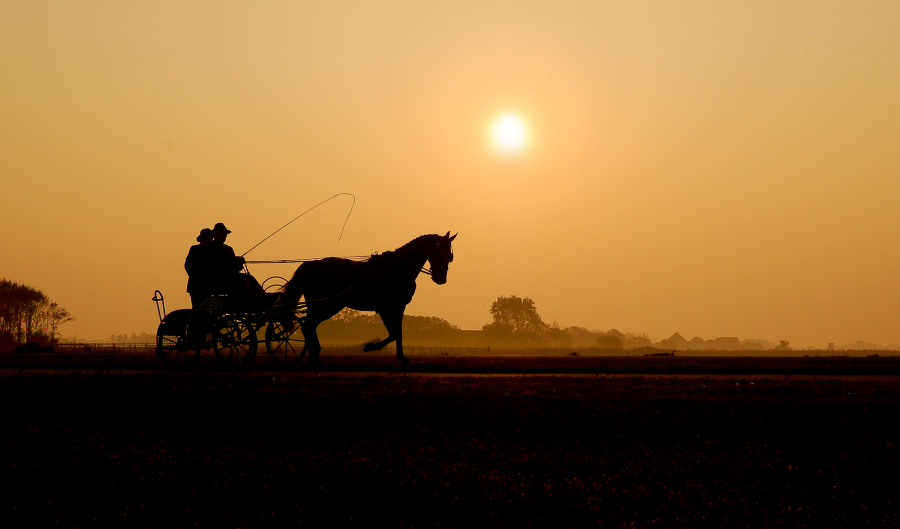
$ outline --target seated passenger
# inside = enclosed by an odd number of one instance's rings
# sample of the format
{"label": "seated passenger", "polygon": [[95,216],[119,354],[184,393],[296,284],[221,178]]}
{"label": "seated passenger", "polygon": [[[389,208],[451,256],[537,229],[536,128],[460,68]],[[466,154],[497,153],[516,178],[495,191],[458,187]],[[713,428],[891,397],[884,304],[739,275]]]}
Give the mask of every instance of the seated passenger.
{"label": "seated passenger", "polygon": [[215,250],[212,244],[213,237],[211,229],[203,228],[196,239],[199,244],[191,246],[185,261],[184,266],[189,278],[187,286],[187,291],[190,296],[193,309],[198,309],[205,298],[213,293],[212,272],[212,263]]}

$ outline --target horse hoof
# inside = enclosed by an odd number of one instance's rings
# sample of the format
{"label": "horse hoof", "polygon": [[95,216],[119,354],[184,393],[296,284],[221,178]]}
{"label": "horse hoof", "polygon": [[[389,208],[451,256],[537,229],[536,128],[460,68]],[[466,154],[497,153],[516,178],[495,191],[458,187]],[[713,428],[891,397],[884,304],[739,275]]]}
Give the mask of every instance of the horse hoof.
{"label": "horse hoof", "polygon": [[364,345],[363,350],[365,352],[370,352],[376,350],[376,345],[373,343],[368,343]]}
{"label": "horse hoof", "polygon": [[404,357],[397,357],[399,358],[397,360],[399,364],[404,365],[408,365],[410,364],[410,360],[408,358]]}

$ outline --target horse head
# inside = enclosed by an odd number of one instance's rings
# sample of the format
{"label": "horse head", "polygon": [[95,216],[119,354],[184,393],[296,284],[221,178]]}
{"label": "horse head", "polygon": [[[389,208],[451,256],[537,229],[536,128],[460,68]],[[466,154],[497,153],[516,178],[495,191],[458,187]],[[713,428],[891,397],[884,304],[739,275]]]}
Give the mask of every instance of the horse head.
{"label": "horse head", "polygon": [[449,230],[446,235],[437,237],[434,247],[430,248],[428,260],[430,264],[432,280],[437,284],[442,285],[446,283],[449,263],[453,261],[453,253],[451,244],[458,234],[451,236]]}

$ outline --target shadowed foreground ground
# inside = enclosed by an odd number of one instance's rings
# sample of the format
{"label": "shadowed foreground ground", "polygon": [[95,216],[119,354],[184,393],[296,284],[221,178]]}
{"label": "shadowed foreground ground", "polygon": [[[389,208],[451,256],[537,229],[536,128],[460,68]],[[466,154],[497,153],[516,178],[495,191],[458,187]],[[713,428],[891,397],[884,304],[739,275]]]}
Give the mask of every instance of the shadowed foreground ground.
{"label": "shadowed foreground ground", "polygon": [[[403,366],[396,362],[395,353],[386,351],[361,354],[347,354],[338,349],[338,354],[328,350],[322,357],[324,364],[314,370],[318,372],[363,372],[497,374],[607,374],[626,373],[630,374],[777,375],[867,375],[900,376],[900,356],[817,356],[795,357],[737,356],[572,356],[564,352],[553,355],[482,355],[472,356],[410,355],[411,364]],[[230,371],[231,367],[218,362],[212,352],[204,350],[196,363],[162,363],[152,349],[134,352],[107,349],[43,354],[36,353],[24,354],[8,353],[0,354],[0,369],[37,369],[63,371],[75,369],[95,371],[104,370],[126,370],[200,372],[215,372]],[[262,349],[252,364],[240,367],[246,371],[302,372],[310,370],[306,362],[295,363],[293,355],[286,361],[275,361]]]}
{"label": "shadowed foreground ground", "polygon": [[795,380],[780,376],[749,381],[732,378],[564,377],[442,378],[398,375],[357,377],[321,375],[123,374],[17,376],[1,378],[0,471],[6,484],[0,493],[0,524],[55,523],[71,527],[88,525],[255,526],[275,522],[314,526],[454,527],[487,525],[564,527],[598,522],[603,526],[640,527],[874,527],[897,526],[900,512],[896,497],[899,388],[889,381]]}

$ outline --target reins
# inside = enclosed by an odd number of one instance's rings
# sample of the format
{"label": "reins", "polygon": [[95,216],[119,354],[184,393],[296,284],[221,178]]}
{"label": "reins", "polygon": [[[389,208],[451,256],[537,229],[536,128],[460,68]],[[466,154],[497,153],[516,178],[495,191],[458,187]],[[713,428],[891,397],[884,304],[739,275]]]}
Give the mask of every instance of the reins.
{"label": "reins", "polygon": [[[315,261],[323,259],[324,258],[303,258],[299,259],[279,260],[250,260],[244,261],[248,264],[282,264],[299,263]],[[339,258],[357,261],[363,261],[369,258],[371,256],[336,256]]]}
{"label": "reins", "polygon": [[[307,258],[305,259],[279,260],[253,260],[245,261],[245,264],[286,264],[310,262],[321,260],[321,258]],[[368,259],[368,256],[345,256],[338,258],[356,261],[364,261]],[[430,276],[433,275],[431,269],[423,267],[419,272]]]}
{"label": "reins", "polygon": [[[244,262],[247,264],[286,264],[310,262],[320,260],[323,258],[304,258],[302,259],[278,260],[250,260]],[[370,256],[336,256],[338,258],[356,261],[366,261]],[[430,276],[433,275],[431,269],[423,267],[419,272]]]}

